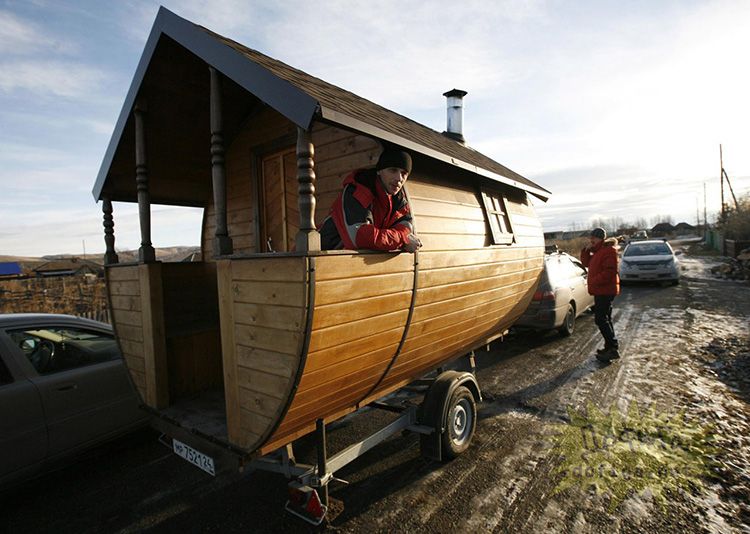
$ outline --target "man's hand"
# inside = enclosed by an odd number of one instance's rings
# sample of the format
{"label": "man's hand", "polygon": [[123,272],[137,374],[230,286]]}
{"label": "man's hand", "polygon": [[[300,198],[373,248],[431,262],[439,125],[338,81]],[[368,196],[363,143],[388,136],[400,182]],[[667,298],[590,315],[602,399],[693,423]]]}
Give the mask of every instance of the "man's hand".
{"label": "man's hand", "polygon": [[416,252],[422,245],[421,241],[414,233],[410,233],[407,239],[407,243],[401,248],[405,251],[412,253]]}

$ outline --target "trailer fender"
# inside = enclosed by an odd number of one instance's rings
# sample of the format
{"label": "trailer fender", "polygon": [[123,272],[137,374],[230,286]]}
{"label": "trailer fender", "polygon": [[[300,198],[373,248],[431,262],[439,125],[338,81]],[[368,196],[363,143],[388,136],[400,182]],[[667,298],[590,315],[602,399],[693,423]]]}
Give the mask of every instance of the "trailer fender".
{"label": "trailer fender", "polygon": [[475,377],[472,373],[455,371],[450,370],[440,374],[430,387],[420,407],[418,416],[420,424],[433,428],[435,431],[428,435],[420,435],[420,449],[423,456],[439,461],[449,459],[443,450],[443,436],[447,430],[447,421],[451,398],[457,389],[464,387],[470,391],[475,404],[481,401],[481,391]]}

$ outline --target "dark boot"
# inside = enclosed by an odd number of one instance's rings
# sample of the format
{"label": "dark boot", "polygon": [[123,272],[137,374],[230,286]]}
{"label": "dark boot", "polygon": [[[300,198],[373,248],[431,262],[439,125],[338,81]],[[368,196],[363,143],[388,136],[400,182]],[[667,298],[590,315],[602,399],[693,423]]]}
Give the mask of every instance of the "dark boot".
{"label": "dark boot", "polygon": [[601,353],[597,353],[597,359],[604,362],[609,362],[616,359],[620,359],[619,351],[617,347],[610,347]]}

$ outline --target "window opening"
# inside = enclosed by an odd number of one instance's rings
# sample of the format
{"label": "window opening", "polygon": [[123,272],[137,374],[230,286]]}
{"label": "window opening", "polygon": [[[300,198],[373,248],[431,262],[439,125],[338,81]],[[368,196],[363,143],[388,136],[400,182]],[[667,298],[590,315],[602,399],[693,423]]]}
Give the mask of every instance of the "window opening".
{"label": "window opening", "polygon": [[510,219],[504,199],[501,193],[493,191],[488,191],[482,190],[482,197],[487,218],[490,226],[492,237],[492,244],[503,244],[508,245],[513,243],[513,233]]}

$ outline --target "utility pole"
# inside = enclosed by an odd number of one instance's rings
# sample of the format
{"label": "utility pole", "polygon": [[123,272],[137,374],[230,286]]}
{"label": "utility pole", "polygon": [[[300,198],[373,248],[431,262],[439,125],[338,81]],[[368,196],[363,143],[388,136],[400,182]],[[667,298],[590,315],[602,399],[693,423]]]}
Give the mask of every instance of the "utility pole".
{"label": "utility pole", "polygon": [[696,199],[696,226],[700,226],[700,221],[699,204],[699,200],[697,196]]}
{"label": "utility pole", "polygon": [[725,214],[724,191],[724,176],[723,159],[723,155],[722,146],[720,143],[720,172],[721,194],[721,219],[723,222]]}

